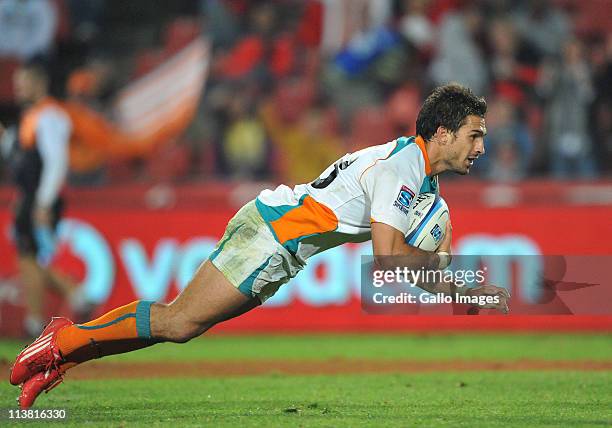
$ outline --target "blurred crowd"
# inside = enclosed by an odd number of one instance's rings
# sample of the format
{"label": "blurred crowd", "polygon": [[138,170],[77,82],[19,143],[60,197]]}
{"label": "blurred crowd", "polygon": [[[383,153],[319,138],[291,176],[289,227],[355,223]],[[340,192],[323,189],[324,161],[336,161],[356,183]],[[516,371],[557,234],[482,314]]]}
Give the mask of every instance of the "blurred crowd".
{"label": "blurred crowd", "polygon": [[[284,0],[273,1],[213,0],[162,2],[159,8],[141,0],[122,2],[111,0],[1,0],[0,5],[0,77],[5,83],[13,65],[36,56],[46,58],[58,96],[77,98],[103,114],[116,89],[161,63],[175,44],[201,35],[211,41],[212,53],[208,78],[196,118],[182,137],[136,159],[108,164],[95,180],[73,180],[86,183],[119,180],[183,180],[205,178],[274,180],[290,183],[309,181],[344,153],[413,133],[420,104],[434,86],[451,81],[460,82],[488,100],[486,155],[473,173],[490,180],[513,181],[534,177],[592,179],[612,173],[612,2],[601,0]],[[11,103],[10,88],[0,88],[0,122],[15,120],[19,110]]]}

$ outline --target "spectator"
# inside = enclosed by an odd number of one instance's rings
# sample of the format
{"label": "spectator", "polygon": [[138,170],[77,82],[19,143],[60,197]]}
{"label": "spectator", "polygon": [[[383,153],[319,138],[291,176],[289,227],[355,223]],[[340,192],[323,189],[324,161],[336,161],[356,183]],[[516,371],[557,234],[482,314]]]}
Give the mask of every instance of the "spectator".
{"label": "spectator", "polygon": [[595,50],[594,66],[596,66],[594,76],[594,84],[596,97],[593,104],[592,114],[593,136],[596,143],[596,153],[602,167],[607,169],[607,172],[612,172],[612,33],[609,33],[605,41],[599,45],[599,49]]}
{"label": "spectator", "polygon": [[229,5],[227,1],[221,0],[200,0],[200,9],[205,19],[205,26],[207,33],[211,39],[213,46],[224,49],[229,47],[239,38],[239,20],[237,16]]}
{"label": "spectator", "polygon": [[52,47],[58,23],[57,12],[49,0],[1,0],[0,5],[0,56],[13,56],[25,61],[41,56],[48,56]]}
{"label": "spectator", "polygon": [[526,6],[518,9],[513,15],[513,21],[520,35],[539,50],[540,55],[547,56],[556,56],[560,55],[565,41],[571,37],[571,27],[569,19],[566,13],[558,7],[551,5],[548,0],[528,0]]}
{"label": "spectator", "polygon": [[361,33],[376,28],[388,25],[391,17],[392,7],[392,0],[379,0],[375,1],[361,0],[313,0],[306,3],[298,23],[297,34],[298,41],[308,48],[319,48],[324,57],[332,57],[346,47],[347,43]]}
{"label": "spectator", "polygon": [[426,13],[429,0],[403,0],[403,4],[405,11],[399,22],[399,30],[406,40],[421,52],[428,52],[433,46],[436,35],[436,30]]}
{"label": "spectator", "polygon": [[110,61],[101,58],[97,58],[89,61],[85,66],[72,71],[68,77],[66,87],[66,95],[69,100],[82,103],[98,111],[104,111],[104,106],[103,102],[108,95],[114,92],[112,90],[113,68],[114,64]]}
{"label": "spectator", "polygon": [[[158,65],[166,54],[152,45],[165,21],[189,10],[201,12],[206,35],[214,49],[200,113],[191,130],[197,142],[206,141],[214,150],[206,150],[207,167],[224,176],[257,178],[279,173],[287,180],[302,181],[310,179],[310,171],[283,171],[283,161],[305,155],[329,162],[307,135],[330,139],[332,147],[351,147],[372,143],[372,138],[384,140],[390,128],[394,136],[409,133],[419,96],[429,85],[458,81],[491,98],[490,131],[487,176],[511,180],[528,175],[530,167],[540,171],[549,165],[561,176],[571,162],[578,162],[581,176],[593,175],[593,158],[604,168],[612,164],[610,77],[609,56],[602,38],[587,59],[574,60],[561,48],[572,35],[571,16],[558,5],[574,5],[579,22],[593,10],[579,2],[540,0],[327,0],[297,1],[199,0],[195,2],[173,2],[154,12],[141,0],[124,7],[101,0],[0,0],[0,25],[23,23],[24,10],[48,8],[51,12],[41,16],[54,23],[57,41],[52,79],[60,94],[65,73],[78,69],[68,80],[68,102],[64,105],[72,119],[71,170],[82,175],[104,171],[106,160],[144,155],[151,147],[129,144],[121,130],[132,129],[136,121],[123,121],[118,128],[103,114],[122,75],[120,66],[128,64],[133,52],[149,52],[138,65]],[[0,66],[0,120],[10,121],[16,114],[10,82],[12,59],[5,58]],[[279,138],[266,139],[265,133],[273,133],[269,114],[255,116],[255,99],[258,105],[274,105],[273,113],[288,142]],[[112,52],[113,64],[83,63],[84,50]],[[37,32],[46,25],[28,26],[27,43],[10,42],[5,30],[0,44],[16,49],[31,43],[32,27]],[[334,132],[312,131],[334,115],[345,142]],[[312,108],[314,95],[322,92],[333,106],[333,115],[320,106]],[[64,9],[70,9],[70,39],[61,38]],[[598,27],[585,25],[581,30],[593,35]],[[534,137],[545,132],[545,123],[549,131],[546,139]],[[126,23],[134,36],[123,36]],[[159,144],[169,140],[160,132]],[[131,19],[137,11],[142,16],[135,22]],[[547,144],[531,147],[531,140]],[[554,66],[541,66],[543,59]]]}
{"label": "spectator", "polygon": [[537,81],[537,69],[534,65],[537,61],[535,55],[532,51],[521,39],[510,21],[505,19],[498,19],[491,21],[488,27],[488,39],[491,45],[490,60],[488,61],[492,80],[496,83],[502,82],[513,83],[518,86],[523,85],[530,88]]}
{"label": "spectator", "polygon": [[482,53],[475,41],[475,34],[479,31],[482,19],[480,12],[474,8],[470,8],[456,13],[449,13],[442,21],[439,32],[438,48],[430,68],[431,77],[436,86],[454,81],[469,87],[477,94],[483,93],[488,86],[488,76]]}
{"label": "spectator", "polygon": [[230,121],[223,137],[223,151],[226,163],[230,169],[231,174],[234,178],[245,179],[262,178],[262,173],[266,172],[268,152],[266,134],[262,124],[253,113],[247,104],[247,99],[243,96],[235,96],[230,103]]}
{"label": "spectator", "polygon": [[[279,161],[283,164],[280,168],[282,176],[277,178],[293,183],[306,182],[315,179],[318,174],[341,156],[345,151],[340,138],[337,133],[325,126],[326,110],[320,106],[311,107],[294,122],[289,122],[284,119],[273,103],[268,103],[262,108],[261,116],[273,143],[280,153]],[[308,162],[303,161],[308,158]]]}
{"label": "spectator", "polygon": [[[254,6],[249,15],[249,31],[241,38],[226,52],[217,52],[217,61],[213,69],[215,76],[221,79],[238,81],[248,78],[265,86],[271,78],[271,72],[279,72],[286,75],[293,62],[292,55],[294,51],[286,49],[287,39],[275,37],[277,31],[278,17],[279,10],[270,4],[263,3]],[[272,69],[272,64],[276,64],[278,68]],[[279,62],[284,65],[278,67]]]}
{"label": "spectator", "polygon": [[503,97],[499,97],[490,102],[487,116],[489,132],[487,136],[486,154],[483,158],[482,166],[486,176],[492,180],[503,181],[515,181],[525,177],[529,169],[533,152],[533,141],[529,130],[526,124],[519,120],[517,108],[510,100]]}
{"label": "spectator", "polygon": [[546,112],[548,141],[551,153],[552,171],[557,178],[569,178],[575,175],[582,178],[590,178],[594,176],[596,171],[593,155],[592,144],[589,133],[589,109],[594,97],[594,93],[589,68],[584,58],[582,44],[577,40],[570,40],[564,44],[562,61],[557,65],[549,62],[544,64],[538,86],[540,93],[547,101]]}

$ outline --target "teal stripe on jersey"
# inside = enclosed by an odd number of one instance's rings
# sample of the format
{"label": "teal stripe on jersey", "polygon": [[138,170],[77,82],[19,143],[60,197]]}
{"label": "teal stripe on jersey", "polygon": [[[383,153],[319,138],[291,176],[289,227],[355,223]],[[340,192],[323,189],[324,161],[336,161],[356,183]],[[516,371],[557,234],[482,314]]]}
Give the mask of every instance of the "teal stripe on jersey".
{"label": "teal stripe on jersey", "polygon": [[269,206],[262,202],[257,197],[255,201],[257,209],[264,220],[268,223],[278,220],[290,211],[302,205],[304,200],[308,195],[304,194],[300,199],[297,205],[291,205]]}
{"label": "teal stripe on jersey", "polygon": [[432,177],[428,176],[427,175],[424,179],[420,189],[419,193],[432,193],[439,194],[439,186],[437,176]]}
{"label": "teal stripe on jersey", "polygon": [[[301,241],[307,238],[315,236],[320,235],[319,233],[315,233],[315,234],[304,235],[285,242],[286,243],[282,244],[284,248],[285,248],[294,255],[297,253],[299,244]],[[330,232],[326,232],[324,233],[328,233]]]}
{"label": "teal stripe on jersey", "polygon": [[389,156],[390,157],[397,153],[414,142],[415,141],[415,137],[413,136],[411,137],[401,137],[396,140],[396,146]]}
{"label": "teal stripe on jersey", "polygon": [[[438,182],[437,177],[426,176],[423,181],[419,193],[439,193]],[[411,144],[415,143],[415,136],[409,137],[401,137],[396,140],[397,143],[396,146],[389,156],[390,157],[397,153],[403,149]]]}
{"label": "teal stripe on jersey", "polygon": [[272,257],[270,256],[254,271],[239,285],[238,290],[244,294],[248,297],[253,297],[252,287],[255,281],[261,272],[269,263]]}

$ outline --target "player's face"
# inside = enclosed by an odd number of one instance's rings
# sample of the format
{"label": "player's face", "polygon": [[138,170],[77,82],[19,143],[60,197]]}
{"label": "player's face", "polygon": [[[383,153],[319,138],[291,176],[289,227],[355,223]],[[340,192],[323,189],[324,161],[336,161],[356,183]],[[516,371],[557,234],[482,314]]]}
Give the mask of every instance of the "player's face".
{"label": "player's face", "polygon": [[451,170],[462,175],[468,174],[473,162],[481,155],[485,153],[484,142],[484,138],[486,131],[485,119],[475,115],[471,115],[466,118],[465,123],[457,132],[451,135],[451,140],[448,146],[448,156],[447,160]]}
{"label": "player's face", "polygon": [[25,70],[18,70],[14,75],[13,80],[14,90],[16,99],[20,104],[27,103],[32,97],[32,89],[31,78],[30,74]]}
{"label": "player's face", "polygon": [[14,75],[13,80],[15,97],[19,104],[27,104],[32,102],[35,97],[37,86],[37,80],[33,73],[25,69],[20,69]]}

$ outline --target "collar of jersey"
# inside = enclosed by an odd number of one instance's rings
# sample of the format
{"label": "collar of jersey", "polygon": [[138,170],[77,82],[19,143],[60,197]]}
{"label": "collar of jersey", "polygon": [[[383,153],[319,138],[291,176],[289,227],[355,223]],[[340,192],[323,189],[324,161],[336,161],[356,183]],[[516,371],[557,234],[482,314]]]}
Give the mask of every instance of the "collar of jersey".
{"label": "collar of jersey", "polygon": [[420,136],[416,136],[415,141],[415,142],[420,149],[422,153],[425,163],[425,172],[428,177],[431,173],[431,168],[429,158],[427,153],[425,144],[424,139]]}

